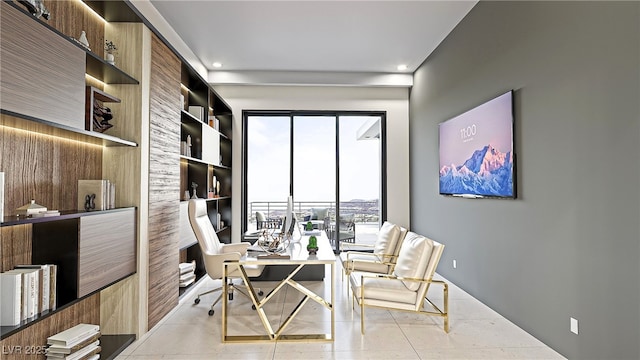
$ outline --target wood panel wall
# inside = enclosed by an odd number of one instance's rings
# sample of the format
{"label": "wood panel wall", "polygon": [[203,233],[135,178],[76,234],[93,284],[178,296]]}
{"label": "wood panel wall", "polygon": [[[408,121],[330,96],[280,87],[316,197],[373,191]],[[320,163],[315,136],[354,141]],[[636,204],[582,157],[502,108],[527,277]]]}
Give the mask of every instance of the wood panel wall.
{"label": "wood panel wall", "polygon": [[[138,275],[130,277],[106,289],[101,292],[101,328],[107,334],[132,333],[140,335],[146,330],[146,311],[139,311],[140,294],[147,292],[146,277],[140,273],[146,273],[146,260],[142,259],[141,254],[146,254],[146,236],[141,236],[146,229],[145,221],[147,217],[146,201],[144,207],[142,197],[147,191],[145,174],[144,182],[142,175],[148,171],[142,168],[142,155],[148,151],[147,141],[143,140],[142,131],[148,118],[148,109],[143,109],[142,90],[144,85],[122,84],[109,84],[104,87],[104,91],[121,99],[121,103],[109,104],[115,117],[113,121],[114,126],[107,133],[138,143],[138,147],[109,147],[103,151],[103,176],[116,183],[116,206],[137,206]],[[149,30],[140,23],[110,23],[105,30],[105,37],[118,45],[118,52],[115,65],[142,83],[146,80],[143,70],[143,66],[149,67],[150,37]]]}
{"label": "wood panel wall", "polygon": [[[23,360],[46,360],[45,354],[29,354],[26,350],[26,346],[39,347],[32,350],[43,349],[46,345],[46,341],[47,337],[81,323],[99,324],[100,316],[99,306],[100,302],[100,294],[95,294],[82,301],[68,307],[54,314],[47,318],[32,325],[25,330],[10,336],[0,341],[0,348],[3,349],[2,359]],[[20,353],[10,354],[6,353],[11,349],[16,349],[17,345],[21,347]]]}
{"label": "wood panel wall", "polygon": [[9,227],[4,227],[0,228],[0,272],[8,271],[12,269],[17,265],[26,264],[30,264],[32,256],[31,235],[32,226],[30,224],[26,225],[22,225]]}
{"label": "wood panel wall", "polygon": [[102,147],[77,140],[82,137],[66,139],[58,137],[58,130],[2,114],[0,118],[0,135],[3,139],[0,143],[0,171],[5,172],[5,198],[4,211],[5,215],[14,215],[17,208],[35,199],[37,203],[50,209],[65,210],[74,210],[77,206],[77,180],[82,179],[100,179],[102,168]]}
{"label": "wood panel wall", "polygon": [[84,29],[92,52],[96,53],[100,56],[104,56],[105,28],[105,21],[93,12],[79,0],[68,0],[64,1],[56,0],[44,0],[44,4],[51,14],[50,20],[43,21],[62,33],[73,38],[78,39]]}
{"label": "wood panel wall", "polygon": [[149,279],[148,305],[149,313],[148,323],[150,329],[178,304],[179,276],[178,264],[180,179],[179,155],[180,133],[180,89],[181,63],[175,54],[154,35],[152,34],[151,56],[150,93],[150,133],[149,156]]}

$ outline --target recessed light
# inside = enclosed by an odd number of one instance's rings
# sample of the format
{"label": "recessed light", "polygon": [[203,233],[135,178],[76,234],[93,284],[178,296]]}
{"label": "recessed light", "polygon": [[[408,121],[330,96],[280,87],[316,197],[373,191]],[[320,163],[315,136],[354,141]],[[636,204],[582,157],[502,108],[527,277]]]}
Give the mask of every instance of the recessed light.
{"label": "recessed light", "polygon": [[399,65],[397,66],[397,70],[402,71],[404,71],[408,69],[408,66],[404,64]]}
{"label": "recessed light", "polygon": [[220,68],[222,67],[222,63],[218,62],[215,62],[211,65],[215,68]]}

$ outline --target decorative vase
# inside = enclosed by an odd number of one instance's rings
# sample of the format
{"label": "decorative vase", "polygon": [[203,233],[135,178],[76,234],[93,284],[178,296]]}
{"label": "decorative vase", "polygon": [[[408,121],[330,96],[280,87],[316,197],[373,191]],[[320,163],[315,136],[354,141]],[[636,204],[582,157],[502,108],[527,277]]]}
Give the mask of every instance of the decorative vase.
{"label": "decorative vase", "polygon": [[107,62],[108,63],[112,65],[116,65],[115,64],[114,54],[110,53],[107,53],[105,59]]}

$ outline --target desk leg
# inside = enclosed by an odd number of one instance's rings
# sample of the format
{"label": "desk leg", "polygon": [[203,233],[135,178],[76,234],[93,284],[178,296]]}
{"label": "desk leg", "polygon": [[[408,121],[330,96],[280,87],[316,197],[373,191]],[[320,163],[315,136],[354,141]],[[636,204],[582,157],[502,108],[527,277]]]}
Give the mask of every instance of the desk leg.
{"label": "desk leg", "polygon": [[334,262],[330,264],[331,268],[331,321],[331,340],[335,340],[335,304],[336,306],[335,299],[335,262]]}
{"label": "desk leg", "polygon": [[222,342],[225,342],[227,335],[227,316],[228,294],[227,280],[228,268],[228,264],[224,262],[223,266],[222,287],[223,288],[222,295],[223,299],[222,304]]}

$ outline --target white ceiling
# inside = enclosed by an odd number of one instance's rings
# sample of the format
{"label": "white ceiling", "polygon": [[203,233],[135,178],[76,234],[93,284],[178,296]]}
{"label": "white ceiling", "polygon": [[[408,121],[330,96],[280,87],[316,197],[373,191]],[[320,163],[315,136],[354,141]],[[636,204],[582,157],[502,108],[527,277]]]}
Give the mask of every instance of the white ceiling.
{"label": "white ceiling", "polygon": [[[216,76],[216,72],[242,74],[242,79],[248,79],[247,74],[267,73],[282,74],[291,72],[302,73],[339,73],[343,72],[375,74],[400,73],[411,74],[463,18],[478,1],[339,1],[335,0],[311,1],[232,1],[150,0],[152,5],[209,71],[209,78]],[[221,62],[224,66],[220,69],[213,69],[212,62]],[[396,70],[399,64],[406,64],[409,68],[405,71]]]}

